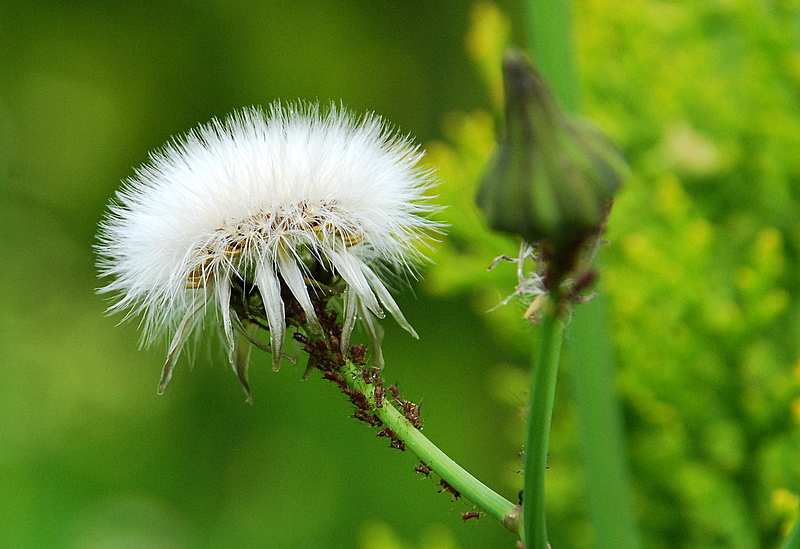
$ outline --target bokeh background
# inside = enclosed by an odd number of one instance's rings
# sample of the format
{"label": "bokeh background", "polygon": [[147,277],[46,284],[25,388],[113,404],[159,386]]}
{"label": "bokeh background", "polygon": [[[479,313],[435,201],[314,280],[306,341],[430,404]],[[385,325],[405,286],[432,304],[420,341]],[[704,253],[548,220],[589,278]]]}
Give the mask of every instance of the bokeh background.
{"label": "bokeh background", "polygon": [[[212,350],[180,365],[166,395],[155,395],[164,349],[137,350],[137,326],[105,315],[92,250],[97,223],[118,184],[170,137],[242,106],[298,99],[341,102],[355,111],[375,110],[425,145],[442,178],[440,218],[452,226],[432,257],[436,262],[398,301],[422,338],[417,342],[386,322],[386,376],[422,407],[426,434],[462,464],[509,499],[517,498],[528,358],[535,329],[519,321],[524,303],[486,312],[515,289],[513,265],[485,271],[494,256],[517,251],[514,240],[487,233],[471,199],[500,120],[497,56],[506,43],[525,45],[524,19],[518,2],[260,1],[73,2],[6,0],[0,5],[0,546],[90,548],[298,547],[381,549],[459,549],[514,546],[515,537],[487,518],[461,523],[471,505],[437,493],[435,483],[414,473],[412,456],[391,450],[350,414],[350,406],[330,384],[314,378],[301,382],[302,365],[271,373],[268,356],[256,354],[251,376],[255,403],[250,407],[221,354]],[[800,258],[800,4],[793,0],[577,0],[572,8],[583,111],[619,142],[631,161],[633,176],[617,201],[602,258],[602,290],[617,361],[616,393],[620,396],[635,509],[646,548],[776,547],[797,513],[800,488]],[[548,482],[550,531],[553,547],[591,547],[576,417],[568,380],[582,369],[575,359],[564,365],[557,401]]]}

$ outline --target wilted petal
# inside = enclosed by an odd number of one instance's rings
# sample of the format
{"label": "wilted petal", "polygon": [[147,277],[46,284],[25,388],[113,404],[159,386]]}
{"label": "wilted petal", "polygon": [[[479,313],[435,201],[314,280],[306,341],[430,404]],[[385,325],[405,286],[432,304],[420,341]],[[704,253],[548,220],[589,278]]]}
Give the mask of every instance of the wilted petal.
{"label": "wilted petal", "polygon": [[263,263],[257,267],[255,274],[256,285],[260,291],[270,330],[270,336],[273,364],[272,369],[277,372],[281,367],[283,342],[285,335],[285,323],[284,308],[280,293],[280,284],[271,264],[267,265]]}
{"label": "wilted petal", "polygon": [[205,304],[205,300],[204,296],[199,295],[195,299],[178,325],[176,332],[170,344],[167,355],[167,359],[163,368],[158,388],[158,394],[163,394],[171,379],[175,365],[179,357],[186,340],[191,333],[201,317],[200,312]]}
{"label": "wilted petal", "polygon": [[365,267],[364,263],[351,254],[331,250],[326,253],[336,270],[348,284],[358,295],[362,303],[379,318],[384,318],[385,316],[363,272]]}
{"label": "wilted petal", "polygon": [[306,316],[306,321],[311,329],[316,332],[321,334],[323,331],[320,325],[310,299],[306,283],[301,270],[294,258],[279,253],[278,264],[281,276],[290,290],[301,306]]}
{"label": "wilted petal", "polygon": [[360,318],[365,329],[370,339],[373,353],[373,360],[378,368],[383,369],[384,362],[381,345],[383,337],[383,329],[377,321],[370,310],[365,307],[362,301],[359,301]]}
{"label": "wilted petal", "polygon": [[368,266],[364,266],[363,272],[368,280],[372,288],[377,294],[383,306],[387,308],[399,325],[409,332],[415,338],[419,338],[418,334],[408,322],[388,290],[378,276]]}
{"label": "wilted petal", "polygon": [[343,313],[343,323],[340,347],[342,352],[346,354],[349,347],[350,338],[355,325],[356,315],[358,304],[358,295],[349,288],[344,291],[343,300],[344,300]]}
{"label": "wilted petal", "polygon": [[230,307],[231,287],[227,280],[215,282],[215,289],[219,306],[220,313],[222,316],[223,330],[228,347],[229,357],[232,362],[232,354],[234,346]]}
{"label": "wilted petal", "polygon": [[256,324],[246,321],[242,324],[235,315],[233,321],[237,328],[234,338],[234,347],[231,354],[231,360],[232,366],[246,394],[246,403],[252,403],[252,396],[248,379],[248,369],[250,353],[252,348],[252,342],[254,335],[258,328]]}

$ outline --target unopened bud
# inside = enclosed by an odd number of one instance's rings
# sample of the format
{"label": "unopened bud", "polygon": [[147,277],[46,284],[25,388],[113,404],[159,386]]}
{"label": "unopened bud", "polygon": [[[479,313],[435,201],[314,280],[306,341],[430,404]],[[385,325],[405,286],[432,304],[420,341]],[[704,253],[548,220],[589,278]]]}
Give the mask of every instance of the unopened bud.
{"label": "unopened bud", "polygon": [[479,187],[477,202],[485,214],[492,229],[520,235],[527,241],[538,245],[556,278],[560,279],[572,270],[584,246],[592,236],[599,236],[615,194],[621,185],[625,164],[620,152],[598,129],[587,121],[569,116],[562,111],[541,77],[522,52],[511,50],[505,54],[503,64],[506,124],[505,130]]}

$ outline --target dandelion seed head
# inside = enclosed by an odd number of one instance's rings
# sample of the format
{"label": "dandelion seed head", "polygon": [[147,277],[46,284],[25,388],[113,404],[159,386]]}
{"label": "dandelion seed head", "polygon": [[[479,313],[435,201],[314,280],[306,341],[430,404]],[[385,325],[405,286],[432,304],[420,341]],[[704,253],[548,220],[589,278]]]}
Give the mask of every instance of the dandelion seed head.
{"label": "dandelion seed head", "polygon": [[[380,117],[369,114],[359,118],[334,105],[324,113],[315,105],[274,103],[266,112],[253,107],[201,126],[157,150],[120,189],[99,229],[98,264],[101,275],[111,280],[101,290],[117,297],[110,309],[143,319],[143,343],[150,344],[163,333],[173,337],[165,373],[170,372],[186,338],[210,309],[220,316],[234,369],[246,368],[237,357],[237,328],[243,320],[231,304],[231,292],[257,290],[264,307],[276,369],[280,362],[285,327],[284,296],[287,289],[309,316],[314,316],[307,283],[313,269],[319,267],[344,281],[345,315],[359,313],[362,322],[371,323],[387,309],[403,327],[414,333],[383,282],[388,272],[414,274],[427,236],[440,227],[427,216],[437,209],[427,201],[426,191],[436,182],[432,172],[419,164],[424,152],[408,138],[395,134]],[[353,325],[345,318],[346,340]]]}

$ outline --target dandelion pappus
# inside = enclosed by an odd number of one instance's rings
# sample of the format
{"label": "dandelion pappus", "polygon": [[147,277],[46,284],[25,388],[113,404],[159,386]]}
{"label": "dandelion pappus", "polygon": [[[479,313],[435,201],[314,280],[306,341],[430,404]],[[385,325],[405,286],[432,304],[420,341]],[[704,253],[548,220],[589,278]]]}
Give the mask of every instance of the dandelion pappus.
{"label": "dandelion pappus", "polygon": [[[410,137],[398,135],[383,118],[372,114],[360,117],[335,104],[274,102],[268,109],[248,108],[201,125],[174,139],[127,179],[100,223],[97,266],[106,281],[100,291],[117,297],[111,309],[125,311],[126,318],[140,317],[145,330],[142,341],[148,345],[167,335],[170,341],[157,392],[164,393],[184,346],[212,318],[222,329],[228,353],[247,397],[251,398],[247,376],[250,344],[271,353],[273,370],[281,369],[287,329],[300,328],[331,343],[328,351],[300,339],[310,354],[326,354],[341,366],[356,320],[370,322],[371,353],[381,357],[377,320],[364,318],[366,309],[383,319],[383,305],[405,331],[417,335],[391,297],[385,274],[406,272],[419,245],[441,229],[441,223],[429,217],[436,208],[428,203],[428,190],[438,182],[431,171],[417,166],[424,155]],[[336,323],[337,313],[325,309],[329,297],[346,295],[347,323]],[[260,345],[248,330],[251,321],[269,332],[270,344]],[[353,353],[353,361],[364,365],[364,346]]]}

